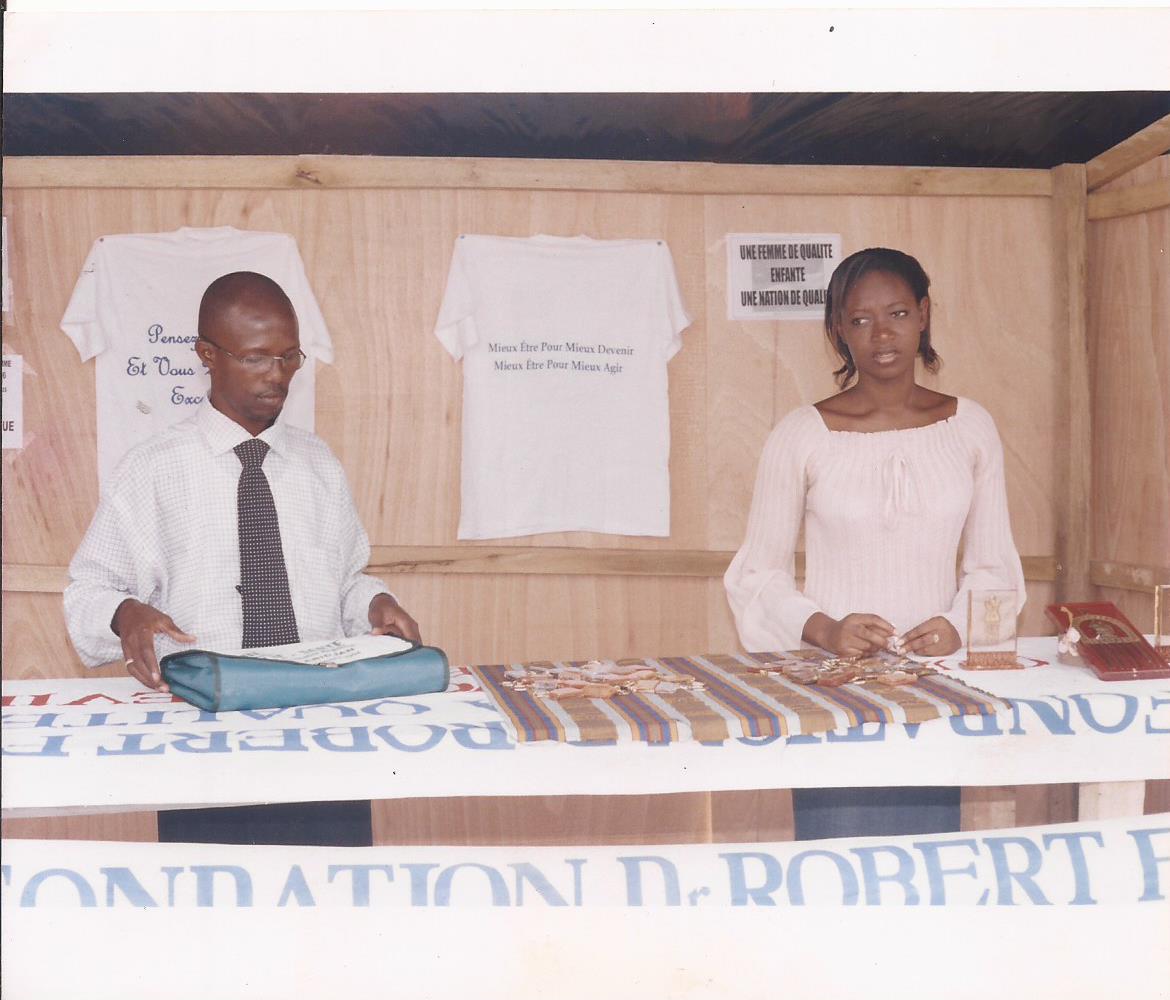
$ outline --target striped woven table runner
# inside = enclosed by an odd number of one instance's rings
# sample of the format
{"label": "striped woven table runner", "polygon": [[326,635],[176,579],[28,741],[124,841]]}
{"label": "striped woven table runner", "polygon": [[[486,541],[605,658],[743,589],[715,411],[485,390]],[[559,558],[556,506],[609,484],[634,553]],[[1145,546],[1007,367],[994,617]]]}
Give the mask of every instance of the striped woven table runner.
{"label": "striped woven table runner", "polygon": [[[786,737],[850,728],[868,722],[919,723],[947,716],[988,715],[1008,709],[1006,702],[944,674],[930,674],[906,685],[848,684],[837,687],[798,684],[778,673],[783,662],[808,661],[808,654],[778,653],[694,655],[618,661],[623,664],[640,663],[699,681],[702,689],[621,693],[609,698],[573,697],[554,701],[508,684],[505,674],[530,667],[549,667],[549,661],[512,665],[483,665],[470,667],[501,713],[516,742],[555,741],[602,743],[637,741],[658,745],[681,740],[716,741],[739,737]],[[584,661],[564,661],[565,666],[581,666]]]}

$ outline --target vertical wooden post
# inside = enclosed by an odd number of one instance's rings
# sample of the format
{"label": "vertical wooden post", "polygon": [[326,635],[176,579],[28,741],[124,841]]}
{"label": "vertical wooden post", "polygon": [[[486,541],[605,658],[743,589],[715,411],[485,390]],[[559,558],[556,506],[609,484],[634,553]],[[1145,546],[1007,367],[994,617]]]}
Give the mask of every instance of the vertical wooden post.
{"label": "vertical wooden post", "polygon": [[1056,317],[1065,329],[1063,382],[1057,391],[1058,417],[1054,443],[1057,449],[1057,493],[1055,497],[1057,574],[1055,600],[1089,600],[1094,597],[1090,583],[1092,436],[1086,288],[1087,274],[1087,203],[1086,170],[1084,164],[1065,164],[1054,168],[1052,205],[1055,245],[1057,249],[1055,282],[1057,298]]}
{"label": "vertical wooden post", "polygon": [[1017,825],[1017,809],[1016,796],[1017,790],[1015,786],[998,786],[994,787],[964,787],[961,791],[961,806],[960,829],[966,831],[1009,828]]}
{"label": "vertical wooden post", "polygon": [[1143,813],[1146,790],[1145,781],[1130,781],[1129,782],[1083,783],[1079,786],[1079,813],[1078,818],[1082,821],[1106,819],[1140,817]]}

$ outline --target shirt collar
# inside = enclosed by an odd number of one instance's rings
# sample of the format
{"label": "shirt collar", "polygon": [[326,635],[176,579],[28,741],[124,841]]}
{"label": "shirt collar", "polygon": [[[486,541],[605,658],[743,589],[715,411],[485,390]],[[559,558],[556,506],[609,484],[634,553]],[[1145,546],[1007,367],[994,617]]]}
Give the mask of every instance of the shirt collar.
{"label": "shirt collar", "polygon": [[[198,428],[214,455],[224,454],[252,436],[245,428],[215,408],[211,403],[209,398],[205,398],[196,412],[195,419]],[[279,454],[283,452],[287,440],[283,419],[279,418],[257,436],[268,444],[272,450]]]}
{"label": "shirt collar", "polygon": [[240,231],[231,226],[222,226],[220,227],[181,227],[172,234],[185,239],[201,242],[208,242],[226,239],[243,234]]}

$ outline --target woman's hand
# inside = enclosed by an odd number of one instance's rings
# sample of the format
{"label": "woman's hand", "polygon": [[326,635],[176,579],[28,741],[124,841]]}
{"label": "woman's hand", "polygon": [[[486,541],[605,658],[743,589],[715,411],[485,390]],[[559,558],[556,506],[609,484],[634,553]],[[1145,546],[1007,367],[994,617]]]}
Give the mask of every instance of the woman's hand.
{"label": "woman's hand", "polygon": [[896,633],[893,626],[879,615],[864,613],[851,613],[837,621],[821,613],[816,613],[809,618],[804,628],[802,639],[842,657],[854,657],[863,656],[886,648],[888,639]]}
{"label": "woman's hand", "polygon": [[955,652],[961,647],[962,641],[953,625],[944,617],[936,616],[907,631],[902,637],[905,653],[921,656],[944,656]]}

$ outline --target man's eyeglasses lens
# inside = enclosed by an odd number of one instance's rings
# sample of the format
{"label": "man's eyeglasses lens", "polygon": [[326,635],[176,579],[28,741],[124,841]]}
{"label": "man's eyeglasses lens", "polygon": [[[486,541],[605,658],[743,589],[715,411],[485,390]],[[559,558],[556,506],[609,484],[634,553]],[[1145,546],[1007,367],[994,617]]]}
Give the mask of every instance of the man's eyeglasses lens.
{"label": "man's eyeglasses lens", "polygon": [[299,369],[307,358],[301,349],[278,357],[263,355],[247,355],[237,358],[245,368],[258,372],[270,370],[279,363],[283,367],[290,368],[294,370]]}
{"label": "man's eyeglasses lens", "polygon": [[283,368],[289,368],[296,370],[302,367],[307,357],[303,350],[297,349],[280,356],[273,356],[254,354],[240,356],[222,347],[205,337],[200,338],[217,350],[232,357],[248,370],[256,373],[272,370],[278,363]]}

